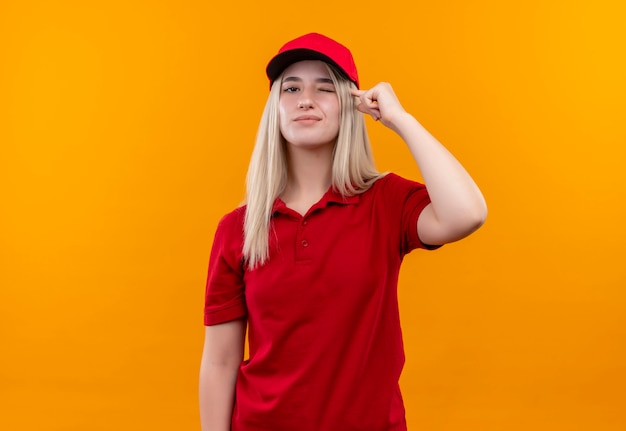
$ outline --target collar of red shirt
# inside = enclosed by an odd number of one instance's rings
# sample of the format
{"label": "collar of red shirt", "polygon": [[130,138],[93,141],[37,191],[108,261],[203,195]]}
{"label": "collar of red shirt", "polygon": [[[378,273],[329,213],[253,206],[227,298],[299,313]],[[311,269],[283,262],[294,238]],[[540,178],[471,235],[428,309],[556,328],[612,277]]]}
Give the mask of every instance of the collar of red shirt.
{"label": "collar of red shirt", "polygon": [[[310,214],[313,210],[324,208],[331,203],[346,205],[358,204],[361,195],[343,196],[331,187],[322,197],[321,199],[308,210],[307,214]],[[289,209],[281,198],[276,198],[273,205],[273,214],[279,213],[286,214],[292,214],[293,210]]]}

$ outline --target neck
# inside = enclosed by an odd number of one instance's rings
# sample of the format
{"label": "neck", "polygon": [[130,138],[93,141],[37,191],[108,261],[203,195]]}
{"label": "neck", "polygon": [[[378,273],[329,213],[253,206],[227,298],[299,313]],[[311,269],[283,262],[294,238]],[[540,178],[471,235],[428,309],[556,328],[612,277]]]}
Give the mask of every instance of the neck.
{"label": "neck", "polygon": [[288,166],[289,170],[287,186],[281,196],[284,202],[290,207],[301,213],[306,212],[310,206],[317,202],[327,191],[331,185],[332,173],[332,160],[333,146],[327,146],[311,149],[296,148],[288,146]]}

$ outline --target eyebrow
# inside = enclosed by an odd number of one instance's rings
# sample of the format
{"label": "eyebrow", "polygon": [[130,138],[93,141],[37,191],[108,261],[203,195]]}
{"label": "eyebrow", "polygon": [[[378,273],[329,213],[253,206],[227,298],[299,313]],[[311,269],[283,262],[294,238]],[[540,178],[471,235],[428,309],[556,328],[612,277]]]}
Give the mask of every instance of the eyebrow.
{"label": "eyebrow", "polygon": [[[282,83],[289,82],[301,82],[302,80],[301,78],[294,76],[288,76],[283,79]],[[331,78],[318,78],[314,81],[317,83],[325,83],[334,84]]]}

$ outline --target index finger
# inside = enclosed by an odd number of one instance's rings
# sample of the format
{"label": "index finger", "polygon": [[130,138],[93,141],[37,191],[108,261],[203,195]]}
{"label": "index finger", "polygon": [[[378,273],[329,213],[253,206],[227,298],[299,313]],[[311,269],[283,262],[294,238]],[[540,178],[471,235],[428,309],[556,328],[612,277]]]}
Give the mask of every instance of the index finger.
{"label": "index finger", "polygon": [[360,97],[362,95],[366,93],[366,92],[367,91],[354,88],[350,88],[350,91],[352,95],[356,97]]}

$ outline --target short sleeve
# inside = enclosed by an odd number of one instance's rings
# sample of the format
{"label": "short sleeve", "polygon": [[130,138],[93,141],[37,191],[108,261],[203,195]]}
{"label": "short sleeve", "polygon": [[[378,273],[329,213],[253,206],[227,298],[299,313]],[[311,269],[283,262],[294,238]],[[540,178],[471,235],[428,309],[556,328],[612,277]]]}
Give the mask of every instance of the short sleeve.
{"label": "short sleeve", "polygon": [[222,218],[216,230],[210,257],[206,287],[204,313],[204,324],[208,326],[222,323],[246,316],[247,312],[245,297],[244,272],[242,256],[243,230],[243,208],[239,208]]}
{"label": "short sleeve", "polygon": [[383,178],[386,198],[387,198],[391,209],[394,213],[394,219],[399,221],[401,241],[400,245],[402,254],[404,255],[417,248],[432,250],[439,248],[441,246],[424,244],[419,238],[417,230],[417,222],[420,215],[424,208],[431,202],[426,188],[424,184],[406,179],[390,172]]}

